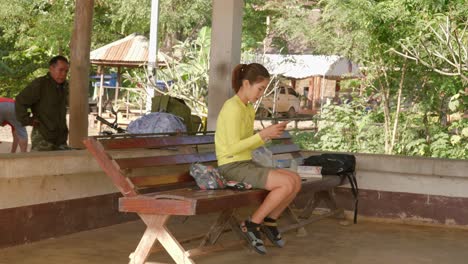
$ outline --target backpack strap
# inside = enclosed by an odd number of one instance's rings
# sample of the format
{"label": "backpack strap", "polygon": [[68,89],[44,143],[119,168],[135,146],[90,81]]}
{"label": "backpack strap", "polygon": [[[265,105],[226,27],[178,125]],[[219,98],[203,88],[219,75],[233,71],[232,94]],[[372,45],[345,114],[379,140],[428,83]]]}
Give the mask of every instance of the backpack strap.
{"label": "backpack strap", "polygon": [[161,95],[161,98],[159,104],[159,112],[167,112],[167,108],[169,101],[170,97],[167,95]]}

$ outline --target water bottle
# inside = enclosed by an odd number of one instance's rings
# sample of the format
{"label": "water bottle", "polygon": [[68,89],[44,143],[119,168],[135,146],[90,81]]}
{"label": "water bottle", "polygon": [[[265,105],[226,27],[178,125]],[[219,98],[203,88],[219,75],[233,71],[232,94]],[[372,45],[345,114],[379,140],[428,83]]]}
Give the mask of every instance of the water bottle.
{"label": "water bottle", "polygon": [[294,171],[292,172],[297,172],[297,169],[298,165],[296,160],[295,159],[291,159],[290,164],[289,170]]}

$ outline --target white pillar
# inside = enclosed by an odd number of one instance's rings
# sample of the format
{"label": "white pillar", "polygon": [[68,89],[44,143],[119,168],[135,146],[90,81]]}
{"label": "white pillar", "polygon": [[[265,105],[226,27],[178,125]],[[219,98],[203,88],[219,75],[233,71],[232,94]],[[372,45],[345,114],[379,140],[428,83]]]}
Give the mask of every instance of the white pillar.
{"label": "white pillar", "polygon": [[220,110],[225,101],[233,95],[233,91],[231,85],[231,73],[233,68],[240,62],[241,48],[241,40],[242,20],[243,8],[244,4],[243,0],[213,0],[212,30],[211,41],[210,63],[208,91],[208,120],[207,129],[211,131],[215,131],[217,117]]}
{"label": "white pillar", "polygon": [[154,96],[154,88],[150,88],[151,84],[156,84],[157,55],[158,51],[158,31],[159,9],[159,0],[152,0],[151,11],[150,36],[149,44],[148,67],[148,86],[146,90],[147,94],[145,108],[147,113],[151,111],[152,99]]}

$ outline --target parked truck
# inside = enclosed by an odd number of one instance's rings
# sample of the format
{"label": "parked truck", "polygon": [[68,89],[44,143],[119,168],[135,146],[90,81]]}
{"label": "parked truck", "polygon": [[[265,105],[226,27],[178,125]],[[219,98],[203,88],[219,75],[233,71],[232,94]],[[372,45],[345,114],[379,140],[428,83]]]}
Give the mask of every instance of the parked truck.
{"label": "parked truck", "polygon": [[272,115],[273,111],[280,114],[285,114],[289,117],[294,117],[297,113],[300,108],[300,100],[299,96],[293,88],[288,86],[281,86],[277,88],[276,103],[276,107],[277,108],[273,109],[275,94],[274,92],[269,95],[264,97],[257,111],[257,117],[263,118],[268,117]]}

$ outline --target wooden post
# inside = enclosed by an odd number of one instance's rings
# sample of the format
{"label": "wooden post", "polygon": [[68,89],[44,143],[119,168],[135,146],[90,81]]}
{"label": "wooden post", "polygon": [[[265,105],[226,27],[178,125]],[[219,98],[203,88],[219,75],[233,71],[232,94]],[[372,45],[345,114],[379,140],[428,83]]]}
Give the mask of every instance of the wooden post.
{"label": "wooden post", "polygon": [[88,98],[89,80],[90,58],[90,51],[94,0],[76,1],[75,10],[74,28],[72,38],[71,60],[70,95],[69,101],[70,111],[69,124],[70,122],[69,145],[74,148],[84,148],[82,141],[88,134],[88,117],[89,109]]}
{"label": "wooden post", "polygon": [[[118,105],[117,102],[119,94],[119,89],[121,82],[121,67],[119,67],[121,66],[117,67],[117,80],[115,90],[115,95],[114,106],[117,106]],[[119,109],[115,110],[118,111],[118,110]]]}
{"label": "wooden post", "polygon": [[126,118],[129,119],[130,119],[129,116],[129,94],[130,94],[129,90],[127,90],[126,103]]}

